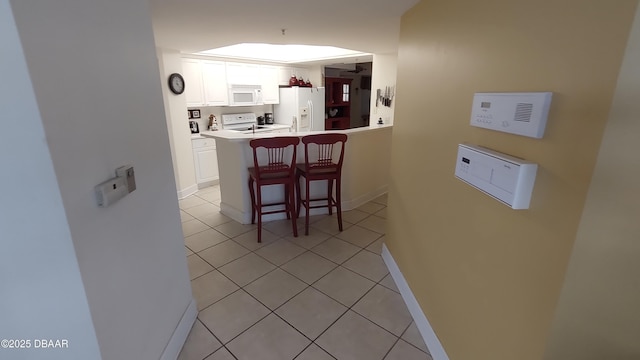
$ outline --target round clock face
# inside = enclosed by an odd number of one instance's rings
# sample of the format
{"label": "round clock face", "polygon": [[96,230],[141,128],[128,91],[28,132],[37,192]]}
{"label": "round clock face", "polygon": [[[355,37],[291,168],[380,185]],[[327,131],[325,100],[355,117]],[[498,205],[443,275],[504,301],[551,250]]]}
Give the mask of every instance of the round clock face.
{"label": "round clock face", "polygon": [[170,75],[168,82],[169,87],[171,91],[175,94],[182,94],[184,91],[185,85],[183,77],[179,74],[178,73],[174,73]]}

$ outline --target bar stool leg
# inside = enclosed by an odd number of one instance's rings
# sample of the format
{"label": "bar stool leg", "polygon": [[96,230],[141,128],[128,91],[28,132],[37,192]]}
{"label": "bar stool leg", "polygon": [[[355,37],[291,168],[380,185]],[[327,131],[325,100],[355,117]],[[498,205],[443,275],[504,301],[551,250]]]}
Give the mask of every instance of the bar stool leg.
{"label": "bar stool leg", "polygon": [[291,209],[290,207],[292,203],[289,201],[290,189],[289,190],[290,186],[288,185],[284,185],[284,189],[285,207],[285,214],[286,212],[287,219],[291,219]]}
{"label": "bar stool leg", "polygon": [[287,212],[287,216],[291,218],[293,229],[293,233],[294,237],[297,237],[298,235],[296,219],[297,216],[294,214],[295,210],[295,194],[294,187],[292,186],[288,186],[289,190],[287,194],[285,195],[288,199],[287,204],[289,211]]}
{"label": "bar stool leg", "polygon": [[301,195],[300,180],[301,176],[299,172],[296,175],[296,185],[295,183],[296,189],[296,217],[299,217],[300,213],[301,205]]}
{"label": "bar stool leg", "polygon": [[333,211],[333,179],[329,179],[328,178],[327,183],[328,186],[327,191],[328,211],[329,215],[332,215]]}
{"label": "bar stool leg", "polygon": [[335,203],[337,210],[337,214],[339,227],[339,231],[343,231],[342,215],[341,206],[341,181],[338,179],[336,182],[336,196]]}
{"label": "bar stool leg", "polygon": [[249,177],[248,184],[250,192],[251,204],[252,216],[251,220],[251,224],[254,224],[255,222],[256,209],[255,204],[255,194],[254,190],[253,185],[254,182],[252,177]]}
{"label": "bar stool leg", "polygon": [[305,225],[305,235],[309,235],[309,227],[310,207],[310,193],[309,186],[310,188],[310,183],[309,179],[305,176],[305,187],[306,185],[305,194],[306,196],[304,202],[306,212]]}
{"label": "bar stool leg", "polygon": [[256,205],[258,221],[257,229],[258,233],[258,243],[261,243],[262,222],[262,212],[261,191],[261,187],[257,185],[256,194],[257,198],[256,199]]}

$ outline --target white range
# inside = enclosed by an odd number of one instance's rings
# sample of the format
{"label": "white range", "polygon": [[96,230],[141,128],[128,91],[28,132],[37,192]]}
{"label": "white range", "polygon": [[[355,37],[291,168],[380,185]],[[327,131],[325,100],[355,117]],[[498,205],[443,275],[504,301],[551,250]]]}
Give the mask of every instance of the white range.
{"label": "white range", "polygon": [[240,132],[244,134],[259,133],[268,133],[283,129],[283,125],[258,125],[255,113],[240,113],[236,114],[222,114],[222,129]]}

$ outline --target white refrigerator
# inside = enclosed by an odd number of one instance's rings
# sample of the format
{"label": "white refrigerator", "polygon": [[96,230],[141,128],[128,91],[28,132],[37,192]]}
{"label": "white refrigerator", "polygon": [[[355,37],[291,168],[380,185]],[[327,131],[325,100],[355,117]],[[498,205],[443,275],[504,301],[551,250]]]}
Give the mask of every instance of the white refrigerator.
{"label": "white refrigerator", "polygon": [[291,126],[293,131],[320,131],[325,130],[325,87],[316,88],[300,87],[291,87],[289,88],[280,88],[280,103],[274,106],[274,122],[277,124],[283,124]]}

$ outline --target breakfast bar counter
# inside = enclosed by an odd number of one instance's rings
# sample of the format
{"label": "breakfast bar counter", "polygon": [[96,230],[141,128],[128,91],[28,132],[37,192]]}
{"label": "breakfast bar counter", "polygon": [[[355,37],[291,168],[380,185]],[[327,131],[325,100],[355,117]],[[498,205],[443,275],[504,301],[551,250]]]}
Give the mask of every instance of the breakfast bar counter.
{"label": "breakfast bar counter", "polygon": [[[223,214],[243,224],[249,224],[251,220],[251,203],[248,185],[248,168],[253,166],[253,152],[249,144],[251,139],[284,136],[296,136],[301,138],[306,135],[336,132],[348,134],[342,172],[342,211],[351,210],[387,192],[389,177],[391,139],[392,125],[372,125],[372,126],[336,131],[245,133],[227,130],[200,132],[201,136],[215,139],[220,179],[221,202],[220,207]],[[274,186],[263,189],[263,202],[272,202],[284,197],[282,186]],[[310,186],[311,196],[326,193],[326,184],[317,183]],[[304,163],[304,146],[301,142],[297,149],[297,163]],[[264,215],[264,221],[283,219],[287,216],[284,213]],[[326,213],[327,209],[312,209],[311,215]]]}

